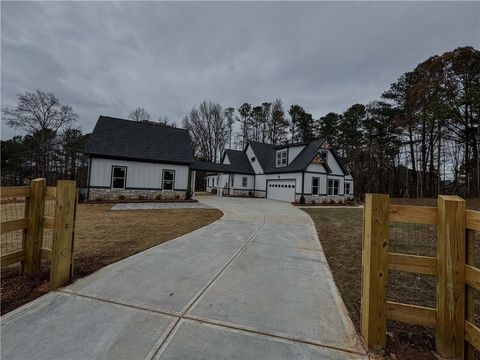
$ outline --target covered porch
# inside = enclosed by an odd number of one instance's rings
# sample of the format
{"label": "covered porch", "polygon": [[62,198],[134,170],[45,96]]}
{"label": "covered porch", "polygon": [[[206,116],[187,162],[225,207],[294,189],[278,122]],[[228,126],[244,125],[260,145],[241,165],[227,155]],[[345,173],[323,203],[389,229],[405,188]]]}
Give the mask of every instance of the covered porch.
{"label": "covered porch", "polygon": [[[220,197],[224,195],[234,195],[235,174],[236,174],[231,165],[201,161],[197,161],[190,167],[191,171],[192,190],[195,186],[196,171],[206,172],[207,176],[206,187],[206,191],[214,192],[216,195]],[[214,179],[213,183],[210,183],[209,179]]]}

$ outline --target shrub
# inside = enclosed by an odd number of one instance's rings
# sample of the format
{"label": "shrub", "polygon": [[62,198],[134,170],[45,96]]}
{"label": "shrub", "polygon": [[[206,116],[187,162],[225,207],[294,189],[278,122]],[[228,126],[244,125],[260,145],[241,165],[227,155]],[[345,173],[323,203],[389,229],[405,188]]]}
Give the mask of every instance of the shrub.
{"label": "shrub", "polygon": [[175,194],[175,196],[174,196],[176,200],[180,199],[180,195],[179,194]]}
{"label": "shrub", "polygon": [[95,201],[99,202],[103,200],[101,197],[97,197],[96,199],[95,197]]}
{"label": "shrub", "polygon": [[121,200],[125,200],[125,195],[122,194],[118,196],[118,199]]}
{"label": "shrub", "polygon": [[336,204],[336,201],[334,199],[330,199],[330,204]]}
{"label": "shrub", "polygon": [[185,196],[186,199],[189,200],[192,198],[192,192],[191,190],[187,190]]}
{"label": "shrub", "polygon": [[299,202],[301,203],[299,204],[305,204],[305,197],[302,195],[300,198]]}
{"label": "shrub", "polygon": [[253,192],[251,191],[249,191],[248,194],[249,197],[253,197]]}
{"label": "shrub", "polygon": [[79,192],[78,200],[79,202],[83,202],[87,199],[86,197],[86,193],[84,192]]}
{"label": "shrub", "polygon": [[141,195],[139,195],[138,198],[138,200],[144,200],[145,198],[145,196]]}
{"label": "shrub", "polygon": [[161,193],[157,193],[155,196],[156,201],[157,200],[161,200],[162,198],[162,194]]}

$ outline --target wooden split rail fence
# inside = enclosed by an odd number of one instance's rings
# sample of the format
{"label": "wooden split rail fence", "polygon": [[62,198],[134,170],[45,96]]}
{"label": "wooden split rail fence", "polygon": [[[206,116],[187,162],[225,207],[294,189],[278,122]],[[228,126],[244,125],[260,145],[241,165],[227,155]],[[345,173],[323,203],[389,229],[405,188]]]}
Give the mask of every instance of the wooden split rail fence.
{"label": "wooden split rail fence", "polygon": [[[23,210],[23,217],[5,220],[1,222],[0,231],[2,235],[2,242],[8,241],[7,235],[12,232],[21,233],[20,245],[8,252],[8,244],[2,244],[2,253],[0,258],[1,268],[17,263],[21,263],[21,268],[25,273],[36,275],[40,273],[41,259],[49,260],[51,264],[50,271],[50,288],[55,289],[69,281],[73,271],[73,243],[77,196],[75,181],[65,180],[59,180],[56,187],[46,186],[46,179],[34,179],[29,186],[1,187],[0,191],[2,211],[7,211],[5,207],[18,205]],[[53,234],[50,248],[43,246],[44,229],[52,230]],[[48,201],[53,207],[53,216],[45,216],[45,208]]]}
{"label": "wooden split rail fence", "polygon": [[[466,209],[465,200],[457,196],[438,196],[438,207],[427,207],[396,205],[390,205],[389,196],[382,194],[367,194],[364,209],[364,221],[362,255],[361,332],[368,350],[374,352],[383,352],[385,348],[387,319],[436,328],[436,352],[442,358],[454,359],[473,358],[474,349],[480,349],[480,328],[474,324],[474,290],[480,290],[480,270],[475,267],[475,231],[480,231],[480,212]],[[387,301],[386,294],[387,275],[389,270],[437,276],[436,308],[426,307]],[[432,257],[392,253],[388,252],[389,238],[389,222],[437,225],[437,257]]]}

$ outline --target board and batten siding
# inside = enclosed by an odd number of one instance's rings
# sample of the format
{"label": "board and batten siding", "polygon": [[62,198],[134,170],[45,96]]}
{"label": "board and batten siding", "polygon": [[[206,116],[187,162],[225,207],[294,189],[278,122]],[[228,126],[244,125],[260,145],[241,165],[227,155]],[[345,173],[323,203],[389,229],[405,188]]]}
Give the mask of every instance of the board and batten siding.
{"label": "board and batten siding", "polygon": [[162,174],[163,170],[175,170],[175,176],[174,189],[182,191],[188,189],[188,181],[189,167],[185,165],[143,162],[124,160],[117,160],[101,158],[92,158],[90,165],[90,187],[97,187],[110,188],[111,184],[112,166],[126,166],[127,170],[126,189],[162,189]]}
{"label": "board and batten siding", "polygon": [[304,150],[305,146],[292,146],[288,148],[288,164],[289,164]]}
{"label": "board and batten siding", "polygon": [[[248,145],[245,151],[248,158],[253,169],[256,175],[257,174],[262,174],[263,172],[263,170],[258,160],[256,155],[250,145]],[[252,158],[255,158],[255,161],[252,162]]]}

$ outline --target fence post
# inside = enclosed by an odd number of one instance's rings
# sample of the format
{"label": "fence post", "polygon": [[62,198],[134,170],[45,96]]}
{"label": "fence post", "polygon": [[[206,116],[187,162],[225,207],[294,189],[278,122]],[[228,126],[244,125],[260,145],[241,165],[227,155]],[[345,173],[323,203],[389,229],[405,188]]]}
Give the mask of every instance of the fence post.
{"label": "fence post", "polygon": [[436,337],[436,351],[440,357],[452,359],[463,358],[464,354],[465,295],[465,200],[457,196],[438,196],[437,258],[438,262],[437,269],[437,314]]}
{"label": "fence post", "polygon": [[[466,286],[465,312],[465,319],[475,324],[475,298],[474,300],[475,293],[475,289],[469,286]],[[467,228],[466,233],[466,263],[470,265],[475,266],[475,231]],[[473,346],[465,340],[465,359],[472,360],[475,358],[474,355],[475,350]]]}
{"label": "fence post", "polygon": [[52,249],[52,258],[50,276],[50,288],[55,289],[62,285],[70,279],[72,271],[71,270],[73,243],[74,222],[75,218],[76,198],[76,185],[75,181],[65,180],[58,180],[57,185],[54,221],[54,229]]}
{"label": "fence post", "polygon": [[25,206],[28,206],[27,225],[25,244],[25,261],[24,270],[26,273],[35,275],[40,272],[41,256],[41,249],[43,234],[43,222],[45,198],[45,190],[46,180],[42,178],[32,180],[30,195],[28,202]]}
{"label": "fence post", "polygon": [[364,235],[362,247],[362,284],[361,307],[361,332],[365,342],[369,351],[378,352],[383,352],[385,348],[386,338],[386,316],[387,306],[385,289],[386,285],[388,271],[387,267],[389,231],[388,225],[389,211],[389,196],[385,194],[366,194],[366,199],[364,207]]}

